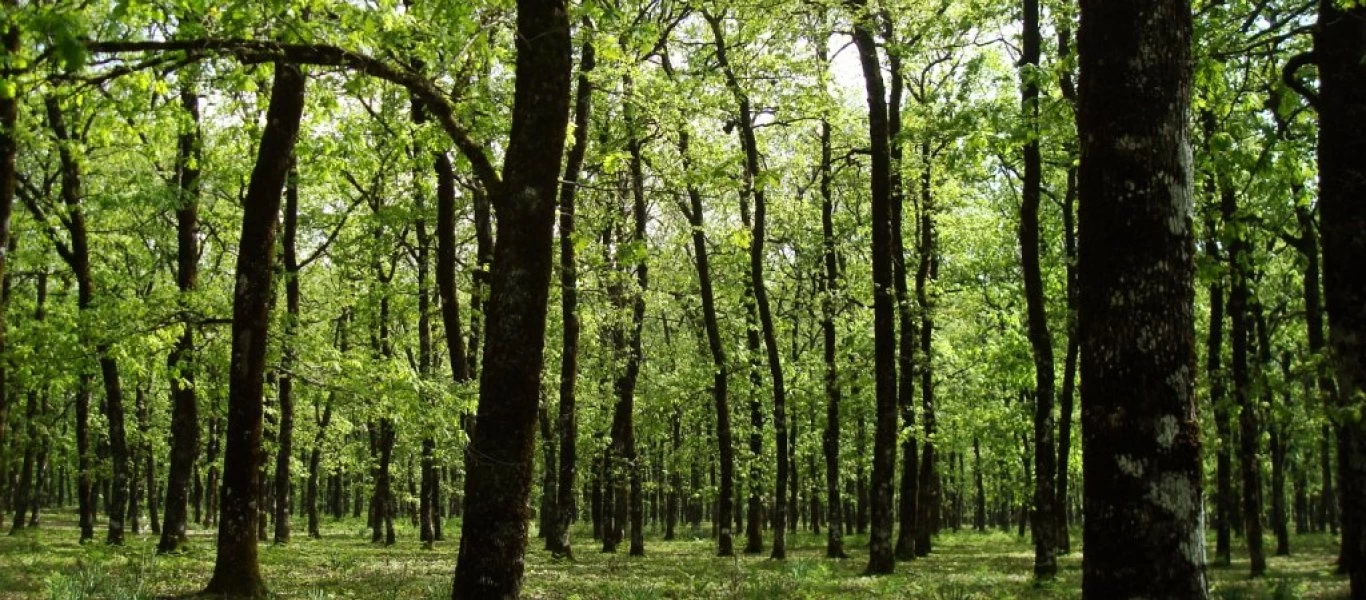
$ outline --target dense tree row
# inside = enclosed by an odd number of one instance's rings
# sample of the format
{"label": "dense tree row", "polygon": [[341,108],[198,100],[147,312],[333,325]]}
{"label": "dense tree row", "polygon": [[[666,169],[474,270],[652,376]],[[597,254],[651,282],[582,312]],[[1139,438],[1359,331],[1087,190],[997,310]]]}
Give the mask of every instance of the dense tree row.
{"label": "dense tree row", "polygon": [[1362,419],[1366,292],[1358,266],[1366,254],[1366,9],[1358,3],[1053,1],[639,2],[280,2],[224,8],[205,2],[7,3],[0,68],[0,506],[13,533],[39,526],[41,511],[76,507],[82,539],[119,544],[148,525],[165,553],[185,550],[188,529],[216,527],[218,560],[208,590],[241,597],[264,594],[257,542],[288,543],[295,527],[317,537],[321,519],[365,515],[373,542],[438,544],[460,535],[455,597],[517,597],[532,521],[548,552],[571,557],[589,531],[604,551],[649,555],[646,533],[711,535],[717,552],[787,556],[786,532],[825,529],[828,558],[849,557],[844,534],[869,532],[867,572],[881,574],[931,552],[939,530],[998,527],[1033,536],[1035,578],[1052,579],[1083,515],[1087,597],[1205,597],[1204,523],[1215,532],[1213,564],[1229,564],[1236,534],[1248,548],[1254,577],[1266,569],[1263,528],[1275,535],[1277,555],[1293,552],[1291,530],[1341,532],[1340,570],[1366,591],[1366,420]]}

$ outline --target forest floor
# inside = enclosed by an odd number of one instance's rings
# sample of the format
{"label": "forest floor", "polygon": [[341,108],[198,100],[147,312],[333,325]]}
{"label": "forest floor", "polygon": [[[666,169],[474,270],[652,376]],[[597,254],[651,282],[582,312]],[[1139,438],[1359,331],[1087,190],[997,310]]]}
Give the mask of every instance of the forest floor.
{"label": "forest floor", "polygon": [[[717,558],[705,531],[694,537],[684,525],[678,540],[666,542],[650,528],[644,558],[626,556],[623,542],[620,554],[602,554],[584,530],[576,530],[576,561],[552,559],[539,539],[530,541],[523,596],[548,599],[775,598],[917,598],[950,600],[1075,598],[1080,596],[1080,554],[1062,557],[1058,581],[1042,587],[1031,582],[1032,550],[1028,539],[1008,533],[947,532],[938,537],[931,556],[898,565],[895,576],[862,577],[866,559],[866,536],[846,536],[850,560],[824,560],[824,536],[804,532],[788,538],[788,561],[770,561],[763,555]],[[78,545],[74,513],[46,514],[42,528],[0,538],[0,599],[39,598],[70,600],[91,598],[130,599],[181,597],[202,589],[213,569],[214,551],[211,530],[193,530],[193,547],[183,555],[156,557],[156,537],[144,532],[119,549],[99,543]],[[262,570],[273,597],[310,599],[351,598],[434,600],[448,598],[458,542],[454,521],[435,550],[423,550],[407,522],[397,524],[400,543],[387,548],[370,544],[368,531],[359,520],[326,521],[321,541],[297,534],[288,546],[261,545]],[[1331,572],[1336,540],[1326,535],[1300,535],[1292,537],[1293,556],[1269,558],[1268,575],[1255,581],[1247,579],[1247,557],[1236,555],[1232,567],[1211,569],[1213,597],[1225,599],[1347,598],[1347,582]]]}

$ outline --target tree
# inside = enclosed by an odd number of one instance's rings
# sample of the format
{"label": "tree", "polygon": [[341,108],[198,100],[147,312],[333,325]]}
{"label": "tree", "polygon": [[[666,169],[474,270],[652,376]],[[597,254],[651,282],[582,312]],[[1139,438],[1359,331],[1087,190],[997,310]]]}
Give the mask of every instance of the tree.
{"label": "tree", "polygon": [[1359,267],[1366,254],[1366,205],[1361,200],[1366,194],[1366,169],[1359,159],[1366,142],[1366,54],[1366,5],[1336,0],[1320,0],[1313,54],[1320,76],[1317,104],[1319,119],[1318,161],[1324,272],[1324,294],[1329,320],[1329,335],[1339,388],[1335,414],[1338,427],[1339,475],[1343,528],[1340,568],[1349,573],[1353,597],[1366,596],[1366,507],[1358,500],[1366,496],[1366,420],[1361,417],[1366,390],[1366,280]]}
{"label": "tree", "polygon": [[1039,137],[1039,72],[1041,37],[1039,29],[1039,4],[1037,0],[1024,0],[1023,51],[1021,63],[1022,105],[1026,130],[1023,147],[1024,169],[1019,234],[1027,311],[1027,328],[1033,354],[1035,371],[1034,457],[1035,467],[1032,532],[1035,549],[1034,572],[1036,579],[1046,580],[1055,577],[1057,569],[1056,551],[1055,463],[1053,405],[1054,383],[1054,360],[1051,336],[1048,325],[1042,277],[1039,261],[1039,207],[1042,191],[1042,162]]}
{"label": "tree", "polygon": [[856,3],[854,39],[858,49],[867,92],[869,133],[871,146],[872,226],[872,261],[873,265],[876,416],[872,484],[872,527],[870,535],[870,555],[867,573],[884,574],[894,571],[894,550],[892,540],[892,485],[894,476],[897,420],[896,347],[893,313],[892,231],[890,193],[890,160],[885,89],[872,26],[873,17],[863,3]]}
{"label": "tree", "polygon": [[477,423],[466,460],[465,513],[453,592],[454,598],[515,598],[520,590],[526,541],[527,503],[530,491],[549,279],[554,199],[569,112],[571,44],[564,0],[518,0],[515,84],[513,119],[501,183],[492,192],[491,202],[499,214],[487,312],[488,340],[483,350]]}
{"label": "tree", "polygon": [[1193,383],[1195,369],[1191,157],[1187,128],[1190,115],[1190,6],[1182,0],[1149,3],[1082,0],[1078,41],[1080,69],[1078,126],[1081,142],[1079,239],[1079,336],[1085,349],[1081,362],[1085,506],[1083,596],[1087,598],[1206,597],[1200,448]]}
{"label": "tree", "polygon": [[275,259],[275,240],[283,188],[289,171],[303,109],[305,76],[298,66],[276,61],[266,119],[245,199],[233,300],[232,345],[226,445],[215,571],[204,593],[243,597],[264,597],[266,588],[258,566],[256,536],[262,482],[257,478],[256,467],[262,457],[262,402],[269,317],[268,309]]}
{"label": "tree", "polygon": [[[191,472],[199,449],[199,418],[194,366],[195,324],[189,319],[188,306],[181,306],[186,312],[180,337],[168,358],[168,367],[173,373],[170,386],[172,402],[171,450],[168,470],[164,518],[157,552],[164,553],[180,550],[188,541],[186,533]],[[198,286],[200,167],[202,160],[198,95],[187,85],[180,93],[180,105],[190,118],[190,124],[177,137],[176,185],[179,199],[176,211],[177,235],[176,281],[182,305],[188,305],[188,297]],[[149,490],[150,497],[156,490]]]}

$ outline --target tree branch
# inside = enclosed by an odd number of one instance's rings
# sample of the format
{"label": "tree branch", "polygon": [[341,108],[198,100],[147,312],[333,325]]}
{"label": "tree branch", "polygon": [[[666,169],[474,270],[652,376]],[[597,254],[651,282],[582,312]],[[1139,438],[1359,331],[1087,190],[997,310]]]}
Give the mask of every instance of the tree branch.
{"label": "tree branch", "polygon": [[413,71],[395,66],[374,57],[329,45],[311,44],[291,44],[260,40],[210,39],[158,41],[86,41],[86,49],[93,54],[119,54],[143,52],[185,52],[188,57],[200,58],[212,55],[228,55],[245,64],[281,61],[299,64],[339,67],[358,72],[402,86],[419,99],[436,117],[455,145],[470,163],[475,174],[487,190],[497,189],[500,179],[482,145],[475,142],[466,128],[456,120],[452,103],[431,80]]}

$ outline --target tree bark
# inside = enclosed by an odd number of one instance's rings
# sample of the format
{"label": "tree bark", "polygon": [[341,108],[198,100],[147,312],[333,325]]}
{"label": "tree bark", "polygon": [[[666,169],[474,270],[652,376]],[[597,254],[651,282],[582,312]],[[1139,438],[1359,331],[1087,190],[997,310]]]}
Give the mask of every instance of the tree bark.
{"label": "tree bark", "polygon": [[1083,598],[1206,598],[1201,463],[1193,379],[1195,369],[1191,157],[1187,128],[1190,117],[1192,19],[1188,1],[1166,0],[1145,3],[1082,0],[1079,37],[1080,75],[1078,123],[1081,143],[1080,177],[1079,322],[1081,365],[1085,512],[1083,574]]}
{"label": "tree bark", "polygon": [[568,117],[571,76],[571,47],[565,0],[518,0],[515,83],[511,133],[504,165],[503,182],[492,190],[499,217],[486,326],[489,335],[480,372],[480,397],[473,439],[466,457],[465,517],[453,588],[454,598],[515,598],[520,590],[526,541],[527,508],[534,460],[535,419],[540,389],[555,203],[554,198]]}
{"label": "tree bark", "polygon": [[[11,220],[18,176],[16,164],[18,145],[16,130],[19,97],[17,89],[4,97],[0,97],[0,279],[6,280],[11,229]],[[10,65],[11,57],[20,54],[20,29],[12,19],[7,19],[4,32],[0,36],[0,62]],[[6,448],[9,386],[6,361],[0,361],[0,449]],[[4,353],[7,344],[5,311],[8,289],[0,289],[0,354]],[[9,479],[7,461],[0,461],[0,497],[4,497]],[[18,8],[18,0],[4,0],[3,6],[7,13],[13,14]],[[16,507],[18,513],[23,514],[22,508]],[[0,500],[1,507],[5,500]]]}
{"label": "tree bark", "polygon": [[1318,25],[1314,32],[1314,53],[1320,76],[1318,108],[1320,127],[1318,143],[1320,205],[1324,262],[1324,293],[1329,320],[1329,334],[1339,389],[1336,399],[1339,455],[1338,478],[1342,515],[1342,548],[1339,568],[1349,574],[1353,597],[1366,597],[1366,505],[1359,500],[1366,497],[1366,419],[1346,416],[1360,413],[1366,388],[1366,278],[1360,267],[1366,256],[1366,170],[1360,158],[1366,150],[1366,6],[1329,0],[1320,0]]}
{"label": "tree bark", "polygon": [[261,490],[256,467],[264,459],[261,445],[263,404],[262,399],[269,325],[269,300],[275,260],[275,241],[282,191],[289,170],[304,105],[304,76],[297,66],[276,62],[267,117],[245,199],[243,219],[235,279],[226,445],[216,559],[213,575],[204,592],[208,594],[243,597],[261,597],[266,594],[257,559],[256,531]]}

